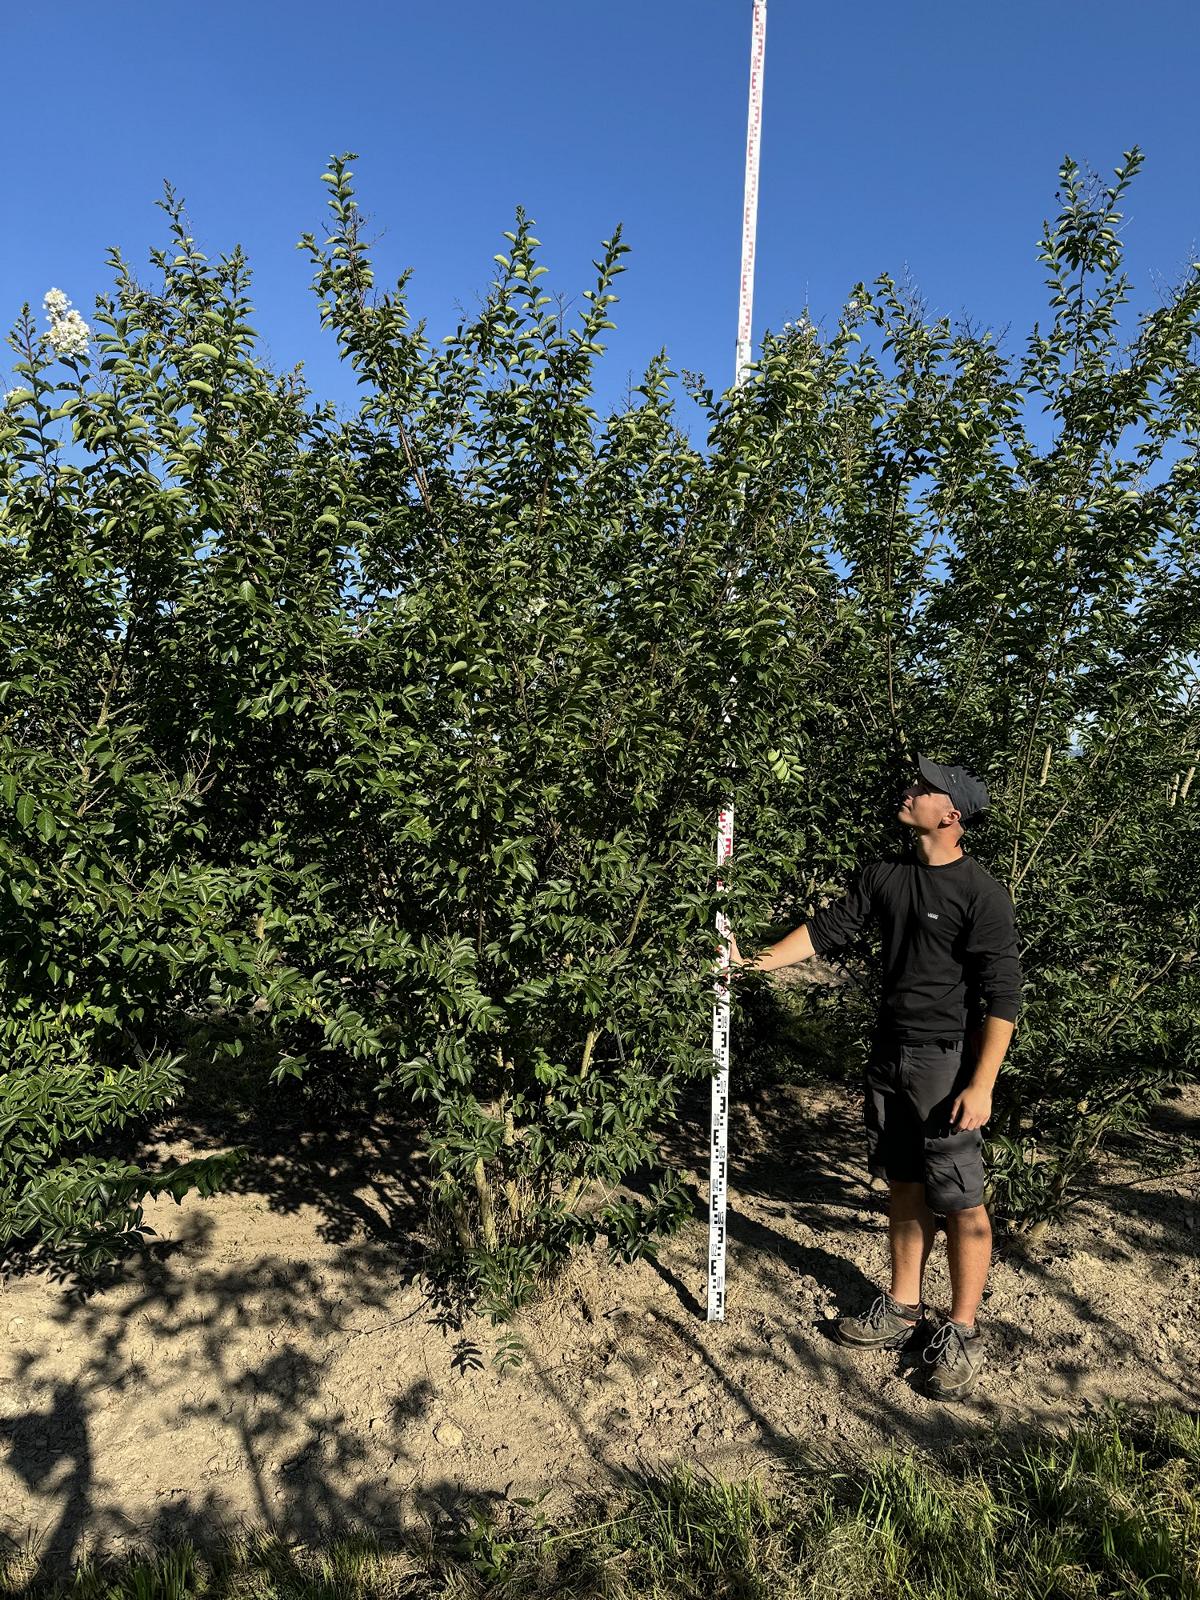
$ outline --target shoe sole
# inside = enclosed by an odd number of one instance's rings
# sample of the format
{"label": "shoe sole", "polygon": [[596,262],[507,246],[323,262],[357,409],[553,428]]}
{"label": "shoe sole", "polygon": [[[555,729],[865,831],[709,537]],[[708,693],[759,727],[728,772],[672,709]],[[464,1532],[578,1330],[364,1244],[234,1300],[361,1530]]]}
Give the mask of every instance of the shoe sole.
{"label": "shoe sole", "polygon": [[835,1324],[834,1339],[844,1347],[864,1350],[899,1349],[907,1345],[917,1331],[919,1324],[915,1324],[903,1333],[890,1336],[886,1339],[875,1341],[862,1341],[844,1335]]}

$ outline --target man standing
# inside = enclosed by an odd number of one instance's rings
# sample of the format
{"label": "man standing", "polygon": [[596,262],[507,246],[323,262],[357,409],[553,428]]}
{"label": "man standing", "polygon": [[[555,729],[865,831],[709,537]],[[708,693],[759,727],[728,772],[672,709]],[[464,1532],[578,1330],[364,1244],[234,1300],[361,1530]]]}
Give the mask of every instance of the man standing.
{"label": "man standing", "polygon": [[[945,766],[918,755],[919,778],[906,787],[896,816],[913,834],[912,858],[874,861],[859,869],[844,900],[825,908],[752,961],[745,961],[731,939],[732,963],[765,972],[834,951],[874,918],[882,933],[883,991],[865,1078],[865,1112],[869,1171],[888,1180],[891,1285],[863,1315],[840,1319],[836,1331],[841,1343],[861,1349],[897,1348],[919,1328],[930,1333],[922,1353],[926,1392],[940,1398],[959,1397],[974,1383],[983,1360],[976,1317],[991,1260],[991,1227],[983,1201],[982,1129],[991,1116],[993,1087],[1022,1005],[1013,903],[1006,889],[962,849],[963,824],[984,812],[990,803],[985,785],[962,766]],[[935,1214],[944,1217],[952,1297],[949,1315],[932,1332],[924,1326],[923,1273],[935,1234]]]}

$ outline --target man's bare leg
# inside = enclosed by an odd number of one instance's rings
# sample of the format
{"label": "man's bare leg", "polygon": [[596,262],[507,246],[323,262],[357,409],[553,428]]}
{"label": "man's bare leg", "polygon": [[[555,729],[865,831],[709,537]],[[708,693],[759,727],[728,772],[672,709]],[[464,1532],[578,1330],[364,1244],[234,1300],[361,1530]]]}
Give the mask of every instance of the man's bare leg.
{"label": "man's bare leg", "polygon": [[893,1298],[905,1305],[920,1305],[924,1268],[931,1249],[935,1233],[934,1217],[925,1202],[924,1183],[890,1181],[889,1238],[892,1273],[890,1292]]}
{"label": "man's bare leg", "polygon": [[980,1205],[946,1214],[947,1251],[952,1290],[951,1320],[969,1327],[973,1326],[986,1282],[991,1257],[992,1235],[990,1221],[985,1206]]}

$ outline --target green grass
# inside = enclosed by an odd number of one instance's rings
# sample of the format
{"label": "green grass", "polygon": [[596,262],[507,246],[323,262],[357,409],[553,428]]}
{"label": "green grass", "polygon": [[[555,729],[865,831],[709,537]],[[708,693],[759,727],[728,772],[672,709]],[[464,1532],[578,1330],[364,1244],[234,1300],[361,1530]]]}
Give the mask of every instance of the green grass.
{"label": "green grass", "polygon": [[31,1559],[12,1557],[0,1576],[0,1595],[86,1600],[378,1600],[436,1596],[443,1600],[548,1600],[552,1597],[605,1597],[614,1600],[954,1600],[1200,1600],[1200,1416],[1161,1409],[1146,1414],[1117,1410],[1063,1438],[1043,1431],[968,1449],[940,1461],[898,1452],[847,1475],[797,1467],[768,1495],[757,1480],[728,1484],[682,1466],[663,1478],[631,1482],[615,1502],[580,1504],[574,1524],[555,1529],[531,1506],[502,1527],[480,1513],[444,1544],[414,1538],[404,1549],[385,1549],[369,1536],[346,1537],[319,1549],[293,1546],[266,1535],[229,1542],[203,1554],[187,1543],[124,1563],[81,1565],[69,1584],[30,1579]]}

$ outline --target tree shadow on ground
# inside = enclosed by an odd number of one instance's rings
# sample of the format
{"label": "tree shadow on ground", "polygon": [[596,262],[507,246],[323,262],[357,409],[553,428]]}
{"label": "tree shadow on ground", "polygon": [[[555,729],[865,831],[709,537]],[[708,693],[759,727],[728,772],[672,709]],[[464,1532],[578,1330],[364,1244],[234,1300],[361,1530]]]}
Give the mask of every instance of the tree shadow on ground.
{"label": "tree shadow on ground", "polygon": [[[397,1372],[373,1380],[369,1452],[356,1419],[332,1400],[326,1379],[352,1343],[427,1313],[420,1295],[405,1316],[395,1317],[396,1256],[386,1244],[346,1246],[320,1270],[306,1262],[267,1256],[247,1266],[197,1266],[212,1226],[202,1214],[177,1239],[152,1246],[145,1261],[130,1262],[108,1288],[122,1290],[119,1301],[101,1291],[80,1304],[63,1296],[51,1314],[88,1355],[71,1379],[44,1377],[42,1352],[27,1349],[10,1362],[0,1432],[8,1470],[24,1485],[56,1505],[56,1521],[40,1530],[41,1576],[64,1572],[86,1544],[187,1536],[202,1547],[232,1526],[221,1482],[236,1473],[251,1485],[255,1526],[272,1527],[287,1537],[317,1540],[359,1525],[399,1533],[422,1509],[439,1513],[462,1491],[460,1483],[446,1499],[447,1482],[421,1472],[420,1441],[436,1396],[427,1372]],[[131,1521],[117,1498],[98,1489],[91,1421],[112,1406],[144,1412],[146,1463],[168,1476],[154,1487],[159,1505],[149,1520]],[[208,1424],[214,1451],[203,1472],[208,1487],[172,1481],[170,1438],[199,1421]],[[126,1449],[109,1470],[136,1471],[139,1463]],[[389,1464],[380,1475],[380,1450]]]}
{"label": "tree shadow on ground", "polygon": [[[437,1479],[415,1484],[416,1462],[402,1435],[427,1414],[428,1376],[401,1377],[393,1396],[381,1400],[375,1447],[390,1430],[396,1436],[387,1482],[377,1482],[377,1450],[369,1473],[361,1444],[344,1416],[324,1403],[322,1372],[348,1343],[394,1326],[394,1296],[407,1286],[418,1299],[407,1315],[439,1322],[438,1304],[415,1288],[428,1241],[429,1206],[419,1120],[381,1112],[328,1126],[306,1108],[250,1109],[242,1118],[193,1103],[163,1123],[156,1137],[131,1125],[96,1142],[96,1153],[135,1161],[151,1171],[187,1157],[242,1144],[248,1153],[221,1193],[253,1200],[281,1218],[315,1211],[314,1235],[337,1250],[332,1262],[312,1263],[269,1252],[251,1263],[211,1264],[216,1249],[214,1217],[194,1195],[176,1238],[147,1237],[140,1248],[86,1281],[45,1265],[33,1252],[5,1261],[2,1281],[48,1276],[65,1287],[53,1304],[53,1321],[90,1356],[74,1378],[46,1377],[40,1351],[11,1349],[0,1377],[0,1437],[8,1469],[25,1487],[56,1505],[56,1520],[41,1532],[42,1574],[61,1573],[88,1543],[187,1535],[200,1543],[227,1526],[219,1481],[233,1472],[249,1475],[259,1520],[296,1539],[358,1524],[380,1529],[405,1525],[423,1504],[439,1516],[448,1502]],[[160,1485],[161,1506],[149,1522],[134,1524],[98,1491],[89,1419],[111,1405],[146,1409],[146,1427],[159,1435],[207,1418],[225,1441],[209,1466],[213,1490]],[[156,1400],[178,1376],[176,1349],[183,1350],[196,1382],[183,1406],[166,1415],[156,1414]],[[235,1369],[226,1357],[247,1330],[261,1330],[264,1345],[256,1360]],[[291,1346],[322,1344],[320,1361]]]}

